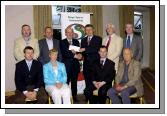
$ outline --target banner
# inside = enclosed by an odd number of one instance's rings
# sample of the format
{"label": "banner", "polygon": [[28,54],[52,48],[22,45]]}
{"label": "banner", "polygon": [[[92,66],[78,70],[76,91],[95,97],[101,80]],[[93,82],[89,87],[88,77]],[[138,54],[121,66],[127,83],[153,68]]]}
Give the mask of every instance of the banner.
{"label": "banner", "polygon": [[85,36],[84,33],[84,27],[86,24],[90,24],[90,14],[86,13],[61,13],[61,31],[62,39],[65,39],[66,38],[65,34],[65,30],[67,27],[71,27],[74,31],[74,38],[79,40],[80,42],[81,38],[83,38]]}
{"label": "banner", "polygon": [[[66,38],[65,34],[65,30],[67,27],[71,27],[72,28],[74,32],[74,37],[72,38],[78,39],[79,42],[81,42],[81,40],[84,36],[85,37],[84,27],[86,24],[90,24],[90,14],[88,13],[73,13],[69,12],[71,13],[66,12],[68,13],[64,12],[66,13],[61,13],[61,31],[62,39],[65,39]],[[85,81],[84,79],[82,69],[83,71],[83,61],[80,61],[80,68],[81,70],[78,76],[77,89],[77,94],[83,94],[83,90],[85,89]]]}

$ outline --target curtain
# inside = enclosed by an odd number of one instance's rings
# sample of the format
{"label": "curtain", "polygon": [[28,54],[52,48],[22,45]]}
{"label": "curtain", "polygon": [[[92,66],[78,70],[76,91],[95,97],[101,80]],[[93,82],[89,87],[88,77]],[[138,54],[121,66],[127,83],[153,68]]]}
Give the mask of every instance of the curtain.
{"label": "curtain", "polygon": [[103,35],[103,31],[102,18],[102,6],[98,5],[82,5],[81,8],[81,12],[89,12],[94,14],[90,16],[91,20],[92,21],[90,21],[93,26],[94,26],[95,30],[95,34],[101,36]]}
{"label": "curtain", "polygon": [[52,18],[51,5],[34,5],[33,8],[34,25],[35,38],[40,39],[44,38],[43,37],[44,28],[47,26],[52,26]]}
{"label": "curtain", "polygon": [[134,6],[132,5],[120,5],[119,8],[119,17],[120,31],[120,36],[123,37],[125,36],[125,25],[126,23],[130,23],[134,24]]}

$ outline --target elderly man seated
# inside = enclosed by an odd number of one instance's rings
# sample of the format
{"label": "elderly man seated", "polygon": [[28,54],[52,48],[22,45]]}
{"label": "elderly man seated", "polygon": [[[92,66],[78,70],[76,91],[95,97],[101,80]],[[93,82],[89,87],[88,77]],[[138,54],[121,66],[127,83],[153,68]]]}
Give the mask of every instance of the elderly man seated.
{"label": "elderly man seated", "polygon": [[109,89],[108,92],[108,94],[111,99],[113,104],[120,104],[121,102],[120,98],[119,100],[119,94],[120,96],[123,104],[130,104],[131,102],[129,96],[135,93],[137,93],[137,96],[142,96],[143,94],[143,84],[141,78],[141,68],[140,63],[132,58],[133,56],[132,52],[129,48],[125,48],[123,51],[123,56],[124,60],[119,63],[118,71],[116,76],[115,79],[115,85],[114,87]]}

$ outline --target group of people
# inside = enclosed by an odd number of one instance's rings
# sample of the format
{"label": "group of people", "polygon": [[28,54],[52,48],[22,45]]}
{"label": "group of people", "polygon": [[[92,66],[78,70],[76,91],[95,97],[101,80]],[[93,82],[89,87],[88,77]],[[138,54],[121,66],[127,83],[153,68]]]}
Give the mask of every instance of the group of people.
{"label": "group of people", "polygon": [[[60,41],[54,38],[53,37],[53,29],[50,27],[46,27],[44,31],[45,38],[38,40],[31,37],[31,30],[30,26],[26,24],[22,26],[22,37],[16,40],[14,46],[14,56],[16,60],[15,81],[16,88],[15,95],[13,99],[12,103],[25,103],[25,99],[32,100],[37,100],[37,103],[43,104],[47,102],[49,94],[55,104],[69,104],[71,103],[70,99],[72,95],[73,101],[78,101],[77,94],[77,83],[78,75],[80,71],[80,65],[79,61],[83,59],[83,72],[86,85],[84,92],[87,101],[92,104],[97,103],[104,104],[108,95],[112,99],[112,103],[127,103],[125,104],[131,103],[129,96],[134,93],[137,93],[138,97],[143,95],[143,85],[141,79],[141,63],[143,48],[142,38],[134,34],[133,27],[131,23],[126,24],[125,30],[126,32],[126,37],[123,39],[116,34],[114,25],[110,23],[106,25],[107,36],[102,39],[101,37],[94,35],[94,29],[93,25],[89,24],[85,25],[85,32],[86,36],[81,39],[81,43],[76,39],[74,39],[74,30],[71,28],[66,28],[65,31],[66,38]],[[72,45],[80,47],[79,51],[69,50],[69,45]],[[96,100],[93,95],[93,90],[98,90],[98,95]],[[68,86],[71,82],[71,87]]]}

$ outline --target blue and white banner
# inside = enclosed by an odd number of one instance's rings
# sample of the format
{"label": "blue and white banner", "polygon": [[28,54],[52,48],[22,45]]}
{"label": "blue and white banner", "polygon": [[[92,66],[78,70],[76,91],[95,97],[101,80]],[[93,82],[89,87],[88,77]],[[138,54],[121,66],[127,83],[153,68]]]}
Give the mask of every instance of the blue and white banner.
{"label": "blue and white banner", "polygon": [[80,42],[81,38],[83,38],[85,36],[84,33],[84,27],[86,24],[90,24],[90,14],[88,13],[75,13],[63,12],[65,13],[61,13],[61,27],[62,39],[66,38],[65,34],[65,30],[67,27],[71,27],[74,31],[74,38],[78,39]]}

